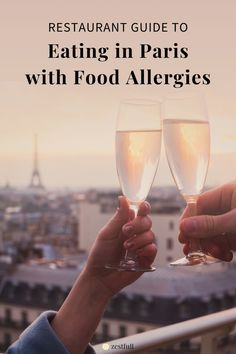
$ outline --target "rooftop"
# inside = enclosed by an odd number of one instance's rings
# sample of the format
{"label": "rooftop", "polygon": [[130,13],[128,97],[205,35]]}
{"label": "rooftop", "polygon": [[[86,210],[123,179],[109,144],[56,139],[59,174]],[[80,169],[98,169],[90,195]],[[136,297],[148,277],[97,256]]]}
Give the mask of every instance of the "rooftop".
{"label": "rooftop", "polygon": [[[134,295],[141,295],[147,297],[159,297],[183,299],[188,298],[202,298],[208,301],[209,297],[222,298],[225,294],[232,295],[236,295],[236,266],[224,269],[221,265],[217,264],[209,266],[198,266],[194,268],[182,268],[160,267],[153,273],[145,273],[139,280],[122,290],[122,293],[132,297]],[[77,259],[78,266],[70,267],[59,267],[53,263],[39,265],[23,264],[18,266],[11,274],[5,275],[2,286],[8,281],[16,285],[20,283],[27,283],[31,288],[38,284],[43,285],[49,289],[56,285],[63,289],[67,289],[72,286],[76,278],[83,268],[86,261],[86,255],[80,255]]]}
{"label": "rooftop", "polygon": [[128,294],[132,294],[137,293],[141,295],[146,295],[160,297],[179,298],[183,299],[188,298],[202,298],[208,300],[208,298],[213,296],[217,297],[221,297],[226,293],[230,295],[236,295],[236,267],[234,266],[225,269],[221,263],[209,266],[204,265],[193,267],[183,267],[179,268],[173,267],[158,267],[156,271],[152,273],[146,273],[134,283],[127,287],[124,292]]}

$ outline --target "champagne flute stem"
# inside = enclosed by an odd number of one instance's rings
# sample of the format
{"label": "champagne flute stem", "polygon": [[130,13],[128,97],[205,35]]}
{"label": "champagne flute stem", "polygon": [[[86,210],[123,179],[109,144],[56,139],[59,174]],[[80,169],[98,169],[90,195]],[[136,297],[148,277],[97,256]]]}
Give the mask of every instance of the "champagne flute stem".
{"label": "champagne flute stem", "polygon": [[[199,239],[195,239],[191,238],[189,242],[189,251],[188,256],[191,256],[195,254],[203,254],[203,253],[200,241]],[[190,198],[186,198],[188,209],[188,217],[195,216],[197,215],[197,197],[188,197]]]}
{"label": "champagne flute stem", "polygon": [[[137,258],[137,255],[134,253],[127,250],[126,250],[124,258],[125,261],[132,261],[136,262]],[[130,209],[134,211],[134,219],[137,216],[138,212],[139,205],[135,203],[130,203]]]}
{"label": "champagne flute stem", "polygon": [[138,213],[139,205],[141,203],[132,203],[131,201],[130,205],[130,209],[134,211],[134,219],[136,217]]}

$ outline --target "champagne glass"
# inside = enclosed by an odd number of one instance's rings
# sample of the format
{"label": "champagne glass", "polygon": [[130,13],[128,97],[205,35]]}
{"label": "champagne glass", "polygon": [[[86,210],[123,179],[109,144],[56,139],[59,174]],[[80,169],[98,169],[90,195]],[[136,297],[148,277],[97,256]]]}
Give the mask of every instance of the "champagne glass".
{"label": "champagne glass", "polygon": [[[116,139],[116,163],[118,176],[122,191],[129,201],[130,208],[134,210],[136,216],[140,203],[146,199],[154,179],[158,165],[161,147],[161,130],[160,103],[155,101],[145,100],[127,100],[120,103],[117,122]],[[117,264],[109,264],[105,268],[116,269],[119,271],[132,271],[143,272],[156,270],[153,267],[147,268],[142,267],[139,263],[138,257],[133,253],[126,251],[124,258]]]}
{"label": "champagne glass", "polygon": [[[204,186],[208,168],[210,153],[210,131],[206,105],[203,96],[199,93],[189,92],[183,93],[176,93],[165,98],[163,104],[163,131],[166,153],[169,165],[172,175],[179,190],[186,202],[188,207],[188,216],[193,216],[197,214],[197,199]],[[213,263],[217,260],[208,254],[203,253],[199,239],[191,239],[189,243],[189,252],[187,256],[171,263],[172,266],[181,265],[188,266]]]}

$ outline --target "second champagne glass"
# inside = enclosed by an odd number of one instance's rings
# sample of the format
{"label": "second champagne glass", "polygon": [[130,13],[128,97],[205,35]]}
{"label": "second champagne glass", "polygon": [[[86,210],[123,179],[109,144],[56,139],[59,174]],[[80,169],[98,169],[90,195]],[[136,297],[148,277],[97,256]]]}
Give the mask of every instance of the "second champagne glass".
{"label": "second champagne glass", "polygon": [[[165,144],[165,148],[169,166],[176,184],[179,190],[183,196],[188,206],[189,216],[194,216],[197,212],[196,206],[198,197],[202,190],[205,182],[208,168],[210,152],[210,132],[206,106],[203,96],[201,94],[192,92],[187,92],[183,93],[177,93],[167,97],[163,103],[163,132]],[[189,254],[185,257],[171,263],[171,265],[184,265],[209,264],[219,260],[217,260],[208,254],[205,254],[201,247],[200,241],[191,239],[189,245]]]}
{"label": "second champagne glass", "polygon": [[[116,135],[116,161],[118,177],[123,193],[127,198],[136,216],[138,210],[139,204],[146,199],[154,179],[157,169],[159,160],[161,145],[161,128],[160,103],[155,101],[145,100],[129,100],[121,102],[119,108]],[[119,264],[115,265],[107,265],[107,268],[116,269],[120,271],[152,271],[156,269],[152,267],[148,268],[143,267],[139,264],[138,257],[134,254],[126,252],[124,258],[120,260]]]}

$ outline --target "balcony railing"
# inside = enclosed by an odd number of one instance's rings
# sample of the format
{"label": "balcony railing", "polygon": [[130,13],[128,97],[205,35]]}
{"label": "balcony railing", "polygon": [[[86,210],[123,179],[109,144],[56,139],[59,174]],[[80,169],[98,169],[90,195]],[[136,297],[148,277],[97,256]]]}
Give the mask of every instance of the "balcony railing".
{"label": "balcony railing", "polygon": [[97,354],[113,353],[116,354],[128,354],[146,353],[147,351],[166,347],[195,337],[201,337],[201,345],[200,354],[215,354],[217,349],[217,345],[219,337],[224,336],[232,332],[236,323],[236,309],[232,309],[223,311],[194,319],[152,330],[142,333],[111,341],[104,344],[95,345],[95,350]]}

